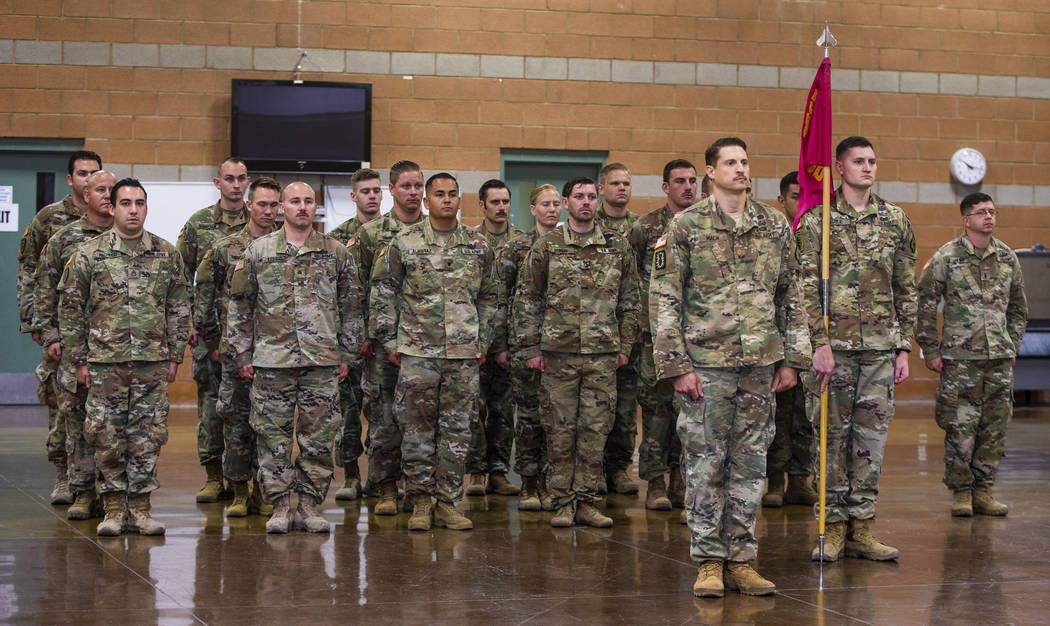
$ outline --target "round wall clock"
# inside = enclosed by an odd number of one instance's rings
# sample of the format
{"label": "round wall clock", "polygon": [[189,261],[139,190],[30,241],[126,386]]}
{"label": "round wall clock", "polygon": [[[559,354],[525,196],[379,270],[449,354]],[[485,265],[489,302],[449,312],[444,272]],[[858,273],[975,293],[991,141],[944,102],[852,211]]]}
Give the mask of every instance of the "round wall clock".
{"label": "round wall clock", "polygon": [[950,160],[950,170],[953,177],[960,183],[964,185],[978,185],[983,179],[987,170],[987,164],[984,156],[978,150],[971,148],[961,148],[954,153]]}

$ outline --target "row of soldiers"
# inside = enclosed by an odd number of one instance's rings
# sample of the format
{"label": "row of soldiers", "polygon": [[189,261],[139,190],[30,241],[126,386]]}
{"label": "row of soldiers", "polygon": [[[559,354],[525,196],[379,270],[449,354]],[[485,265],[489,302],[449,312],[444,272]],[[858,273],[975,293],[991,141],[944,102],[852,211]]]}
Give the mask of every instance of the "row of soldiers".
{"label": "row of soldiers", "polygon": [[[103,201],[92,210],[89,188],[108,186],[114,229],[75,250],[45,251],[54,293],[61,293],[56,334],[42,337],[51,360],[73,366],[82,400],[83,448],[67,435],[68,459],[93,459],[107,514],[98,532],[164,532],[148,515],[157,452],[166,435],[166,386],[181,359],[180,339],[192,345],[201,416],[198,441],[209,479],[198,498],[218,498],[225,477],[235,493],[227,514],[270,513],[268,532],[287,532],[292,524],[289,495],[297,491],[299,520],[309,532],[329,530],[318,510],[331,481],[333,449],[347,476],[337,498],[358,497],[361,409],[368,421],[368,478],[379,515],[398,513],[398,479],[403,479],[410,529],[473,527],[455,508],[468,469],[472,487],[510,494],[518,489],[506,479],[512,441],[516,439],[521,509],[553,509],[552,526],[612,525],[598,509],[602,487],[630,490],[625,470],[633,453],[635,401],[643,407],[639,476],[648,481],[647,506],[668,509],[682,482],[693,558],[701,562],[694,594],[719,597],[726,586],[757,595],[776,589],[751,567],[758,550],[753,531],[774,429],[774,392],[789,392],[801,377],[806,399],[786,402],[810,434],[818,390],[830,384],[827,561],[847,555],[889,560],[898,554],[870,534],[894,385],[904,380],[917,310],[914,287],[915,240],[905,212],[870,192],[877,166],[870,141],[853,136],[838,146],[835,167],[842,181],[832,207],[832,298],[829,330],[822,325],[817,280],[820,210],[806,213],[796,234],[780,212],[752,199],[746,145],[737,138],[721,138],[704,153],[711,195],[697,202],[697,169],[683,158],[668,162],[662,178],[668,205],[636,220],[627,210],[631,174],[619,163],[605,168],[598,183],[585,178],[536,189],[529,200],[537,230],[522,234],[508,224],[510,190],[491,180],[478,192],[485,220],[476,230],[459,223],[459,183],[445,172],[424,181],[419,165],[402,160],[389,172],[393,211],[379,216],[379,175],[362,169],[351,180],[359,215],[325,237],[313,230],[314,191],[302,183],[252,182],[242,208],[248,171],[237,158],[219,165],[220,202],[189,219],[173,255],[164,242],[143,232],[145,190],[100,171],[87,176],[84,219],[105,230]],[[958,363],[1017,353],[1026,313],[1017,258],[991,235],[996,214],[989,197],[963,201],[965,235],[938,252],[923,274],[919,340],[931,369],[945,371],[936,412],[952,454],[944,480],[957,494],[953,512],[1006,512],[990,495],[1010,402],[1001,385],[1009,367],[960,367]],[[982,266],[975,286],[985,294],[979,333],[968,300],[946,311],[943,346],[937,331],[937,302],[955,299],[967,252]],[[90,510],[92,492],[70,464],[77,510]],[[770,471],[770,493],[783,488],[782,467]],[[967,396],[976,387],[999,398],[998,404]],[[284,227],[271,233],[278,208],[285,210]],[[799,460],[804,476],[817,473],[814,461]],[[796,193],[786,178],[781,198]],[[291,460],[293,433],[301,454]],[[570,218],[559,226],[562,204]]]}

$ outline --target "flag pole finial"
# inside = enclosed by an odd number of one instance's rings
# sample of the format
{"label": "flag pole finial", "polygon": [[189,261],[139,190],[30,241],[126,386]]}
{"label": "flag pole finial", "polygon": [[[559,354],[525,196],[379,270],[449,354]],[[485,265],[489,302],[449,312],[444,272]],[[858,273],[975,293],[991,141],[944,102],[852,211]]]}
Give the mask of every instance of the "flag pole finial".
{"label": "flag pole finial", "polygon": [[837,40],[830,31],[827,20],[825,21],[824,30],[822,34],[815,44],[818,46],[822,46],[824,49],[824,55],[826,59],[829,55],[830,46],[831,47],[837,46]]}

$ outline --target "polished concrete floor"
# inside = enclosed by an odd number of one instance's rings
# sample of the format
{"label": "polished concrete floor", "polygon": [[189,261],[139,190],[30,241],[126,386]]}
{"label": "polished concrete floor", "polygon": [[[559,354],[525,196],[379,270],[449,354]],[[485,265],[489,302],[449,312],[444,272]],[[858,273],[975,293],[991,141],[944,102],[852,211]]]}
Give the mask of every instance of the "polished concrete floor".
{"label": "polished concrete floor", "polygon": [[950,496],[940,483],[943,445],[929,405],[905,404],[891,427],[876,534],[901,550],[900,562],[878,563],[850,559],[821,567],[808,559],[817,531],[811,510],[799,506],[761,511],[759,570],[779,586],[776,596],[755,599],[732,593],[720,600],[694,598],[690,590],[697,570],[688,557],[688,531],[678,523],[679,512],[646,512],[643,496],[609,496],[606,511],[616,520],[613,529],[551,529],[550,513],[517,512],[513,497],[467,498],[460,506],[475,522],[475,531],[407,532],[407,514],[387,519],[370,514],[374,499],[339,505],[330,494],[323,513],[335,526],[331,535],[266,536],[261,517],[225,521],[221,504],[197,505],[192,498],[203,477],[195,458],[193,411],[172,411],[171,440],[162,453],[153,513],[169,527],[166,537],[96,538],[93,521],[71,522],[46,500],[54,477],[43,451],[45,417],[41,407],[0,408],[0,623],[85,624],[442,623],[467,624],[688,624],[711,623],[808,624],[1037,624],[1050,622],[1050,408],[1019,408],[1011,426],[998,494],[1013,507],[1007,518],[952,519],[948,513]]}

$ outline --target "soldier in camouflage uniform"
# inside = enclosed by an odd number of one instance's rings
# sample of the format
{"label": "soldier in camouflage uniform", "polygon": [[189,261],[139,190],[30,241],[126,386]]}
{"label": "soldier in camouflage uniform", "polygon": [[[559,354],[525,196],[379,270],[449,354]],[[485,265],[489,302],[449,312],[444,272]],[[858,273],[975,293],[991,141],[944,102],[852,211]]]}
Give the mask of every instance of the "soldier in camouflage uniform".
{"label": "soldier in camouflage uniform", "polygon": [[[641,340],[634,349],[638,359],[641,388],[639,399],[642,409],[642,439],[639,449],[639,477],[648,482],[645,505],[647,509],[669,510],[674,506],[682,507],[684,503],[684,477],[680,466],[681,444],[675,430],[677,415],[674,405],[674,390],[670,381],[657,379],[653,354],[653,341],[649,311],[649,288],[653,264],[654,246],[667,231],[673,216],[695,203],[697,188],[697,173],[694,165],[685,159],[675,159],[666,164],[663,171],[663,190],[667,197],[667,203],[662,207],[640,218],[630,231],[628,237],[635,255],[641,281],[639,321]],[[670,484],[673,498],[668,497],[664,479],[665,474],[670,474]]]}
{"label": "soldier in camouflage uniform", "polygon": [[235,354],[226,337],[230,283],[237,263],[243,259],[244,251],[253,240],[272,232],[280,205],[281,187],[275,179],[265,177],[254,180],[249,186],[247,208],[250,221],[239,233],[218,240],[204,255],[197,270],[193,314],[194,327],[198,330],[198,340],[209,354],[216,352],[220,353],[222,369],[215,411],[223,423],[224,452],[223,457],[223,475],[232,487],[234,498],[226,510],[227,517],[243,517],[251,513],[266,515],[272,512],[272,507],[263,501],[260,488],[257,483],[249,491],[249,483],[258,468],[255,436],[249,421],[251,406],[250,399],[251,381],[240,377],[234,360]]}
{"label": "soldier in camouflage uniform", "polygon": [[672,379],[680,412],[677,425],[687,474],[686,508],[691,536],[690,556],[701,563],[693,592],[700,597],[721,597],[726,587],[751,595],[768,595],[776,588],[753,569],[751,562],[757,558],[756,521],[765,475],[765,454],[773,434],[774,393],[797,383],[797,371],[810,366],[810,344],[798,281],[799,270],[791,227],[780,212],[748,197],[749,169],[745,142],[733,136],[717,140],[705,151],[706,173],[711,177],[712,195],[674,217],[667,233],[654,243],[650,292],[650,317],[653,329],[654,357],[658,379]]}
{"label": "soldier in camouflage uniform", "polygon": [[492,252],[483,236],[457,222],[460,203],[458,183],[449,173],[439,173],[427,179],[425,203],[429,213],[428,219],[400,230],[380,254],[373,269],[371,332],[383,346],[391,363],[400,368],[394,400],[394,413],[402,434],[402,460],[406,494],[412,506],[409,530],[428,530],[432,525],[458,530],[472,530],[473,523],[455,509],[454,502],[463,496],[463,476],[470,437],[470,426],[478,409],[479,363],[484,360],[494,335],[502,332],[499,307],[501,295]]}
{"label": "soldier in camouflage uniform", "polygon": [[[343,419],[343,430],[336,447],[335,464],[344,468],[344,484],[336,493],[335,500],[354,500],[361,496],[360,472],[357,461],[363,452],[361,418],[363,396],[362,387],[362,377],[365,360],[355,360],[347,377],[340,382],[340,409]],[[351,176],[351,198],[356,207],[356,215],[329,232],[329,236],[344,244],[354,257],[358,264],[359,273],[363,271],[357,244],[357,235],[364,225],[379,218],[382,198],[382,190],[379,172],[369,168],[361,168]],[[362,286],[367,285],[370,276],[363,274],[359,276]]]}
{"label": "soldier in camouflage uniform", "polygon": [[[521,489],[508,481],[506,475],[510,468],[514,431],[513,397],[509,369],[509,356],[506,332],[494,338],[485,361],[480,367],[480,403],[476,421],[471,424],[471,441],[466,463],[466,471],[472,476],[465,492],[469,496],[481,496],[487,491],[506,496],[518,495]],[[511,194],[505,183],[497,179],[491,179],[482,184],[478,192],[480,208],[484,217],[482,223],[473,230],[485,238],[491,250],[498,251],[510,240],[524,232],[509,223]]]}
{"label": "soldier in camouflage uniform", "polygon": [[126,529],[146,535],[164,534],[165,526],[150,516],[150,493],[157,488],[156,466],[161,446],[167,441],[168,383],[173,382],[188,338],[190,322],[189,297],[180,255],[171,244],[143,229],[147,213],[146,193],[137,180],[124,178],[113,186],[114,229],[79,246],[69,260],[60,283],[59,323],[63,356],[76,367],[76,380],[88,388],[84,428],[86,443],[95,448],[96,486],[102,497],[106,516],[97,528],[98,535],[118,535]]}
{"label": "soldier in camouflage uniform", "polygon": [[[1013,409],[1013,366],[1027,325],[1027,307],[1020,265],[1013,250],[993,236],[997,213],[990,195],[974,192],[963,199],[960,206],[965,233],[941,247],[926,265],[919,280],[916,337],[928,369],[941,375],[936,400],[936,422],[945,432],[945,465],[944,484],[953,491],[952,516],[970,517],[973,513],[988,515],[1007,515],[1008,506],[995,500],[991,492],[1005,444],[1006,431]],[[937,311],[943,300],[943,325],[938,334]]]}
{"label": "soldier in camouflage uniform", "polygon": [[[394,391],[398,376],[398,368],[389,361],[382,345],[369,336],[361,349],[366,358],[362,381],[363,399],[362,408],[368,424],[368,475],[364,493],[378,492],[379,498],[374,510],[377,515],[396,515],[398,490],[396,483],[401,476],[401,433],[393,414]],[[388,188],[393,198],[393,210],[359,229],[355,244],[363,276],[371,276],[375,257],[400,230],[423,219],[421,210],[424,187],[424,181],[420,167],[412,161],[402,160],[391,166]],[[366,329],[373,327],[369,322],[373,306],[366,299],[365,314]],[[370,297],[370,290],[366,288],[366,298]]]}
{"label": "soldier in camouflage uniform", "polygon": [[549,487],[557,512],[551,522],[554,527],[569,527],[575,522],[597,527],[610,527],[613,521],[596,510],[605,444],[615,418],[616,390],[615,369],[625,366],[637,337],[638,279],[633,255],[624,237],[598,227],[594,220],[598,196],[594,181],[580,177],[568,181],[563,188],[563,200],[570,214],[569,223],[538,239],[523,262],[517,285],[514,316],[520,354],[530,368],[541,371],[541,417],[548,442]]}
{"label": "soldier in camouflage uniform", "polygon": [[[220,199],[213,205],[199,210],[189,218],[180,233],[176,245],[184,260],[187,284],[192,285],[195,273],[204,255],[218,240],[241,231],[249,220],[243,198],[250,182],[245,163],[237,157],[229,157],[221,163],[213,183],[220,193]],[[192,357],[192,374],[197,386],[198,419],[197,444],[199,461],[206,471],[206,482],[196,495],[196,502],[216,502],[224,490],[222,468],[224,444],[222,419],[217,415],[216,406],[222,371],[221,359],[217,350],[209,352],[199,340],[200,329],[194,326],[189,339]]]}
{"label": "soldier in camouflage uniform", "polygon": [[66,453],[70,489],[76,498],[67,511],[67,518],[80,520],[89,518],[98,511],[96,505],[94,451],[84,438],[85,405],[88,389],[77,381],[72,363],[68,358],[62,359],[59,326],[59,285],[65,265],[78,245],[109,230],[113,222],[113,210],[110,194],[117,179],[110,173],[100,169],[89,177],[84,192],[87,207],[83,217],[63,227],[50,239],[42,252],[37,268],[34,298],[34,324],[51,359],[58,363],[55,388],[59,419],[64,425]]}
{"label": "soldier in camouflage uniform", "polygon": [[[290,183],[283,191],[284,228],[251,242],[234,268],[230,286],[227,333],[241,377],[252,379],[250,421],[257,438],[258,480],[266,499],[275,508],[266,525],[267,533],[287,533],[291,525],[290,494],[298,491],[298,512],[308,532],[329,532],[330,525],[316,508],[324,502],[333,472],[332,445],[341,431],[338,382],[347,376],[350,364],[356,359],[362,335],[362,293],[356,261],[342,244],[312,229],[316,208],[314,190],[303,182]],[[293,439],[299,446],[299,455],[292,461]]]}
{"label": "soldier in camouflage uniform", "polygon": [[[89,176],[102,167],[101,158],[92,151],[77,151],[69,156],[67,180],[72,192],[60,201],[44,207],[38,211],[22,236],[18,255],[17,296],[20,320],[20,332],[30,334],[36,343],[43,345],[40,331],[33,326],[35,277],[41,253],[48,241],[59,229],[81,218],[86,210],[84,192]],[[56,479],[50,498],[52,504],[70,504],[73,500],[68,481],[65,425],[60,416],[56,393],[57,381],[55,374],[58,363],[44,349],[42,361],[35,370],[39,383],[37,392],[40,402],[48,407],[48,438],[46,444],[48,460],[56,466]]]}
{"label": "soldier in camouflage uniform", "polygon": [[[797,234],[810,331],[814,348],[814,376],[806,376],[808,414],[819,416],[819,384],[829,384],[828,401],[825,560],[834,561],[843,554],[878,560],[896,559],[899,551],[878,541],[871,532],[888,427],[893,415],[893,387],[908,378],[908,357],[916,313],[914,267],[917,249],[910,222],[903,210],[871,192],[877,168],[874,148],[864,137],[849,137],[837,145],[835,168],[842,182],[830,206],[830,285],[829,332],[825,332],[820,297],[821,209],[811,210],[802,217]],[[819,544],[812,552],[813,560],[820,560]]]}

